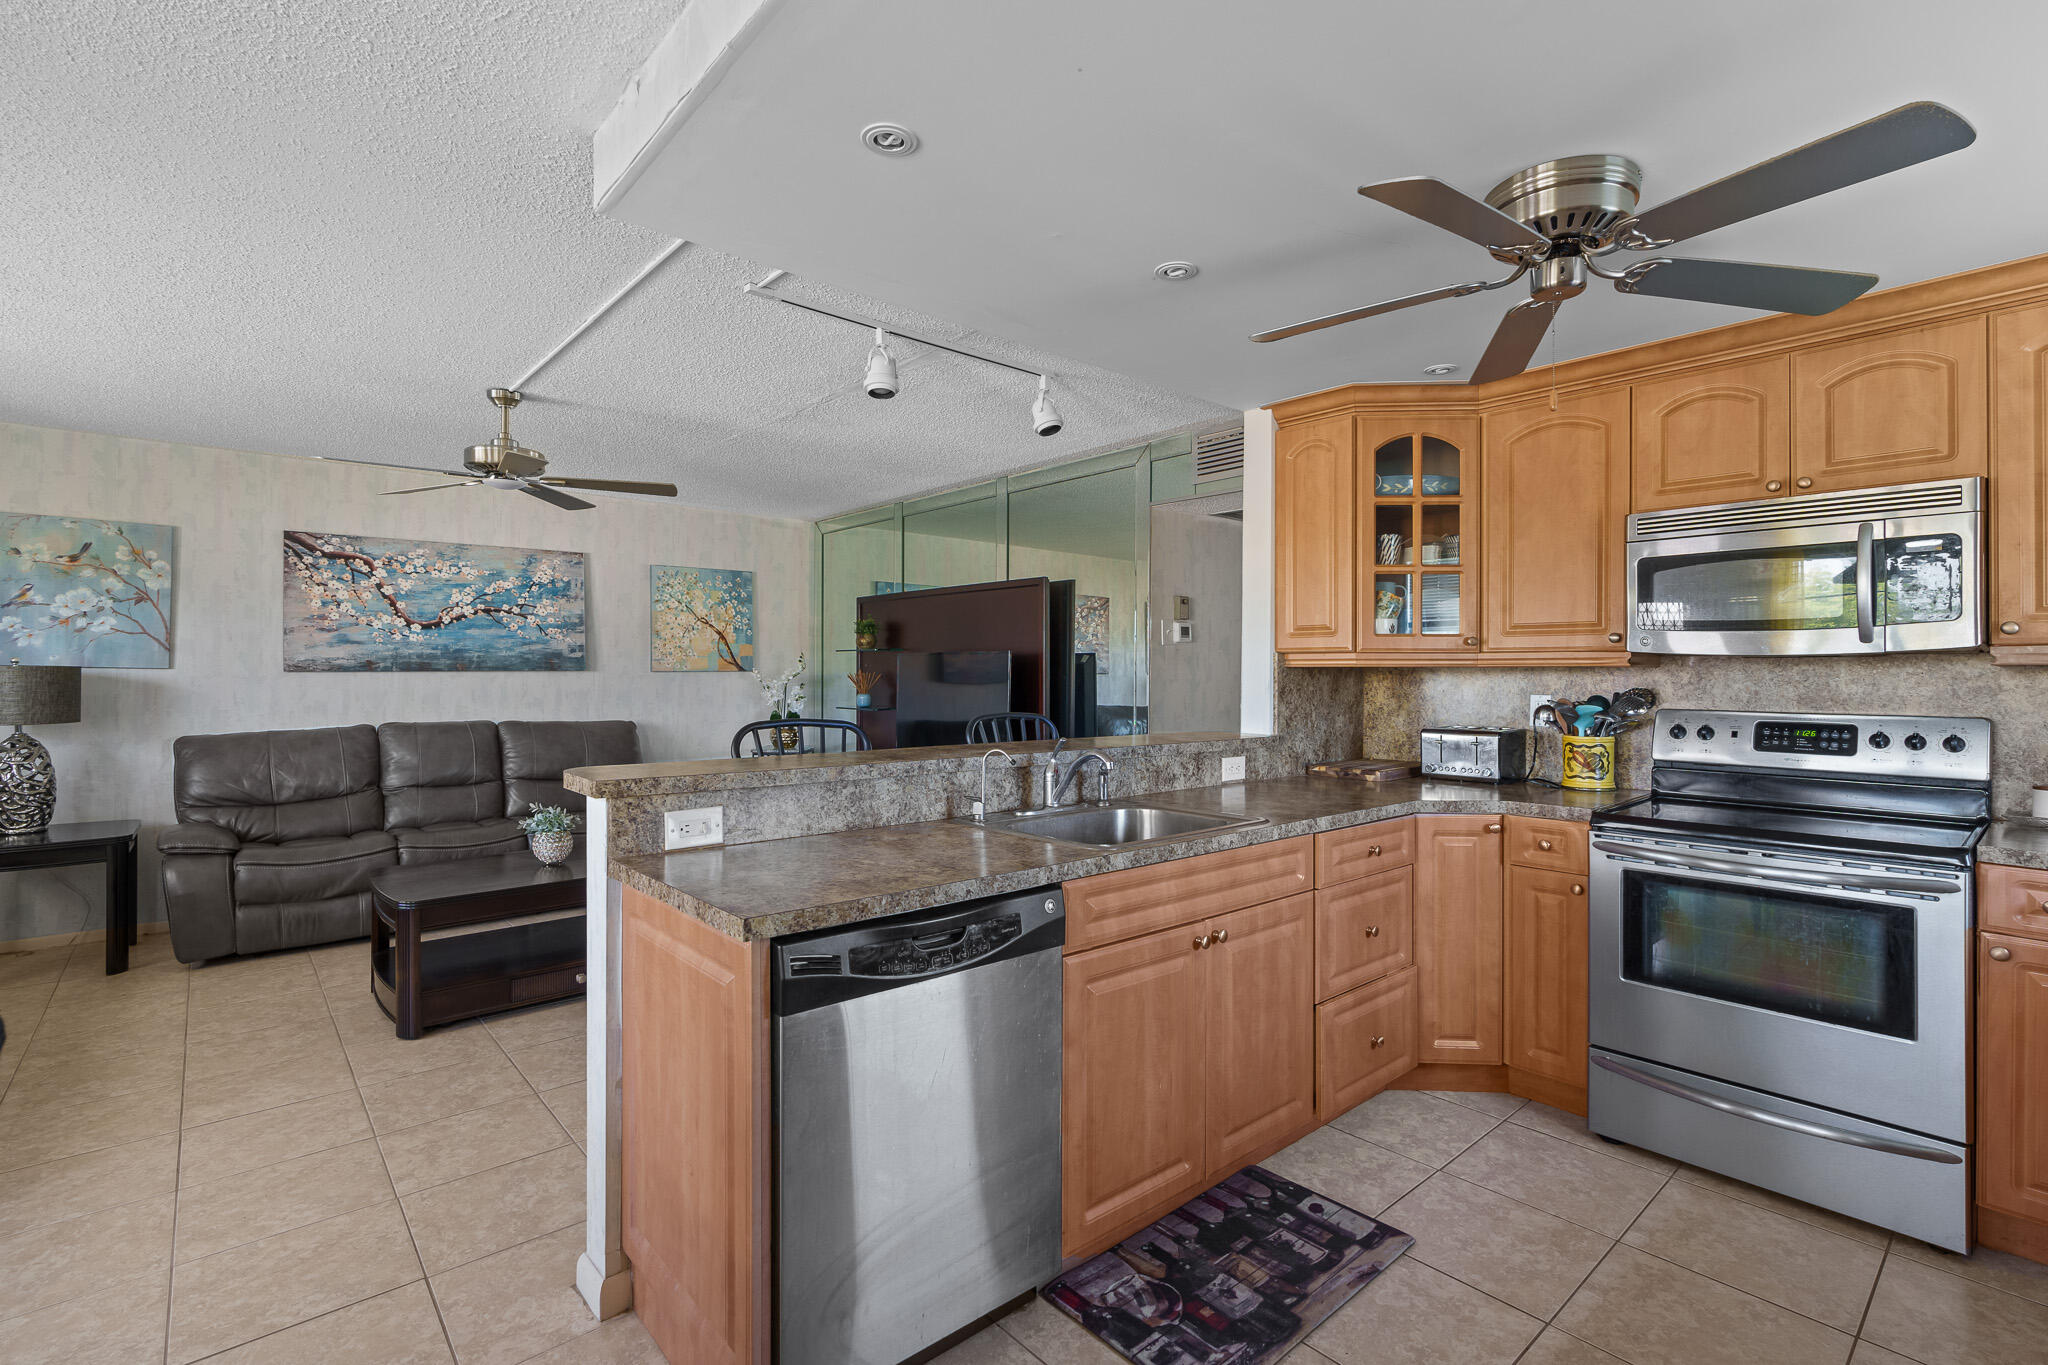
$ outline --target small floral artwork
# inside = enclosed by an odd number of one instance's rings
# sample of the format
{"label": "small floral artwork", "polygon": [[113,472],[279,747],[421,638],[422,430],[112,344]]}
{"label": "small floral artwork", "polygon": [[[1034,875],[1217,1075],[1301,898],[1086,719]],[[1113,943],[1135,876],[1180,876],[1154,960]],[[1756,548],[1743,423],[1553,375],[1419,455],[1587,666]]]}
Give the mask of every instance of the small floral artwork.
{"label": "small floral artwork", "polygon": [[750,571],[654,565],[651,569],[652,671],[751,671],[754,666],[754,575]]}
{"label": "small floral artwork", "polygon": [[0,512],[0,633],[9,656],[25,664],[92,667],[165,668],[171,667],[172,554],[175,528],[166,525]]}
{"label": "small floral artwork", "polygon": [[1108,675],[1109,623],[1110,598],[1103,596],[1080,595],[1075,598],[1075,652],[1080,653],[1095,653],[1098,674]]}
{"label": "small floral artwork", "polygon": [[580,553],[289,531],[283,534],[284,590],[284,668],[290,672],[363,671],[575,671],[584,668],[585,565]]}

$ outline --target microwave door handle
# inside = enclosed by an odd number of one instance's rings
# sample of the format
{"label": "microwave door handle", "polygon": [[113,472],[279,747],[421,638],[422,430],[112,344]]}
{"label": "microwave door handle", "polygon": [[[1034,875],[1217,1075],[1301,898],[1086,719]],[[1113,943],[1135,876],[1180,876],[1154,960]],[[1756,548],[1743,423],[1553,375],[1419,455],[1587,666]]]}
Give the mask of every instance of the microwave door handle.
{"label": "microwave door handle", "polygon": [[1956,882],[1904,877],[1884,877],[1847,871],[1835,872],[1814,872],[1798,869],[1755,865],[1731,860],[1719,860],[1695,855],[1669,857],[1627,845],[1597,840],[1592,841],[1592,849],[1621,858],[1681,871],[1740,873],[1766,881],[1878,891],[1899,891],[1951,895],[1960,889]]}
{"label": "microwave door handle", "polygon": [[1875,528],[1873,523],[1865,521],[1858,527],[1855,576],[1857,630],[1859,642],[1869,644],[1875,640],[1875,617],[1876,575],[1874,551]]}

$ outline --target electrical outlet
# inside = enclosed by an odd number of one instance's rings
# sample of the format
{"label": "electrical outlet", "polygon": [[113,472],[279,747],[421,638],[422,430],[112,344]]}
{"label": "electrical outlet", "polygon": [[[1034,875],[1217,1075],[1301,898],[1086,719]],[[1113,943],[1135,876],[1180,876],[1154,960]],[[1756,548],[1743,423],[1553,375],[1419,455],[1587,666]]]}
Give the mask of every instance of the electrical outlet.
{"label": "electrical outlet", "polygon": [[1551,697],[1543,694],[1529,694],[1529,700],[1527,722],[1528,727],[1532,730],[1537,729],[1535,714],[1537,707],[1551,703]]}
{"label": "electrical outlet", "polygon": [[1246,780],[1246,759],[1241,755],[1222,758],[1221,769],[1221,780],[1225,782]]}
{"label": "electrical outlet", "polygon": [[719,844],[723,843],[723,811],[721,806],[665,812],[665,850],[672,850]]}

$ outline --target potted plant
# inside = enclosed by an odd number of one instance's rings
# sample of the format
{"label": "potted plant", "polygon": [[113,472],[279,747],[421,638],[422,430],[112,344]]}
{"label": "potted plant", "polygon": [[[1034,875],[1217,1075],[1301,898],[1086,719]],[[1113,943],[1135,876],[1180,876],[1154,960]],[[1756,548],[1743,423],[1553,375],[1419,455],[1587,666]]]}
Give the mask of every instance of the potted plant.
{"label": "potted plant", "polygon": [[530,806],[530,814],[519,822],[519,827],[527,834],[530,848],[537,860],[546,865],[559,865],[568,859],[574,848],[574,832],[582,826],[582,817],[559,806]]}
{"label": "potted plant", "polygon": [[865,650],[874,649],[877,644],[879,629],[878,623],[870,618],[859,618],[854,623],[855,648]]}
{"label": "potted plant", "polygon": [[[800,718],[800,708],[805,699],[803,676],[805,657],[800,653],[795,663],[784,672],[771,678],[761,676],[759,684],[772,721],[794,720]],[[773,731],[778,753],[801,753],[801,731],[793,726]]]}
{"label": "potted plant", "polygon": [[853,704],[856,708],[867,709],[873,706],[872,689],[880,679],[880,674],[871,671],[859,670],[846,676],[855,689]]}

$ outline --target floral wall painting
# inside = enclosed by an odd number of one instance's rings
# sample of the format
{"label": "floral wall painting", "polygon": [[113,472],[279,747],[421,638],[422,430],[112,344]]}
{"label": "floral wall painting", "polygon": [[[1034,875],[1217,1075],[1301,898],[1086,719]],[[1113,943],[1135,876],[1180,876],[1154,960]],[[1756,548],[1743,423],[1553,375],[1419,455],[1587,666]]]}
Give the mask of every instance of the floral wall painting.
{"label": "floral wall painting", "polygon": [[173,526],[0,511],[0,651],[24,664],[122,668],[169,668],[171,664]]}
{"label": "floral wall painting", "polygon": [[284,667],[287,672],[440,671],[578,671],[585,667],[585,563],[578,553],[286,530],[283,536],[284,588]]}
{"label": "floral wall painting", "polygon": [[753,671],[755,654],[754,577],[752,571],[655,565],[651,567],[651,670],[658,672],[693,671]]}
{"label": "floral wall painting", "polygon": [[1080,653],[1092,652],[1096,655],[1098,675],[1110,672],[1107,664],[1110,598],[1104,596],[1077,595],[1075,602],[1075,652]]}

